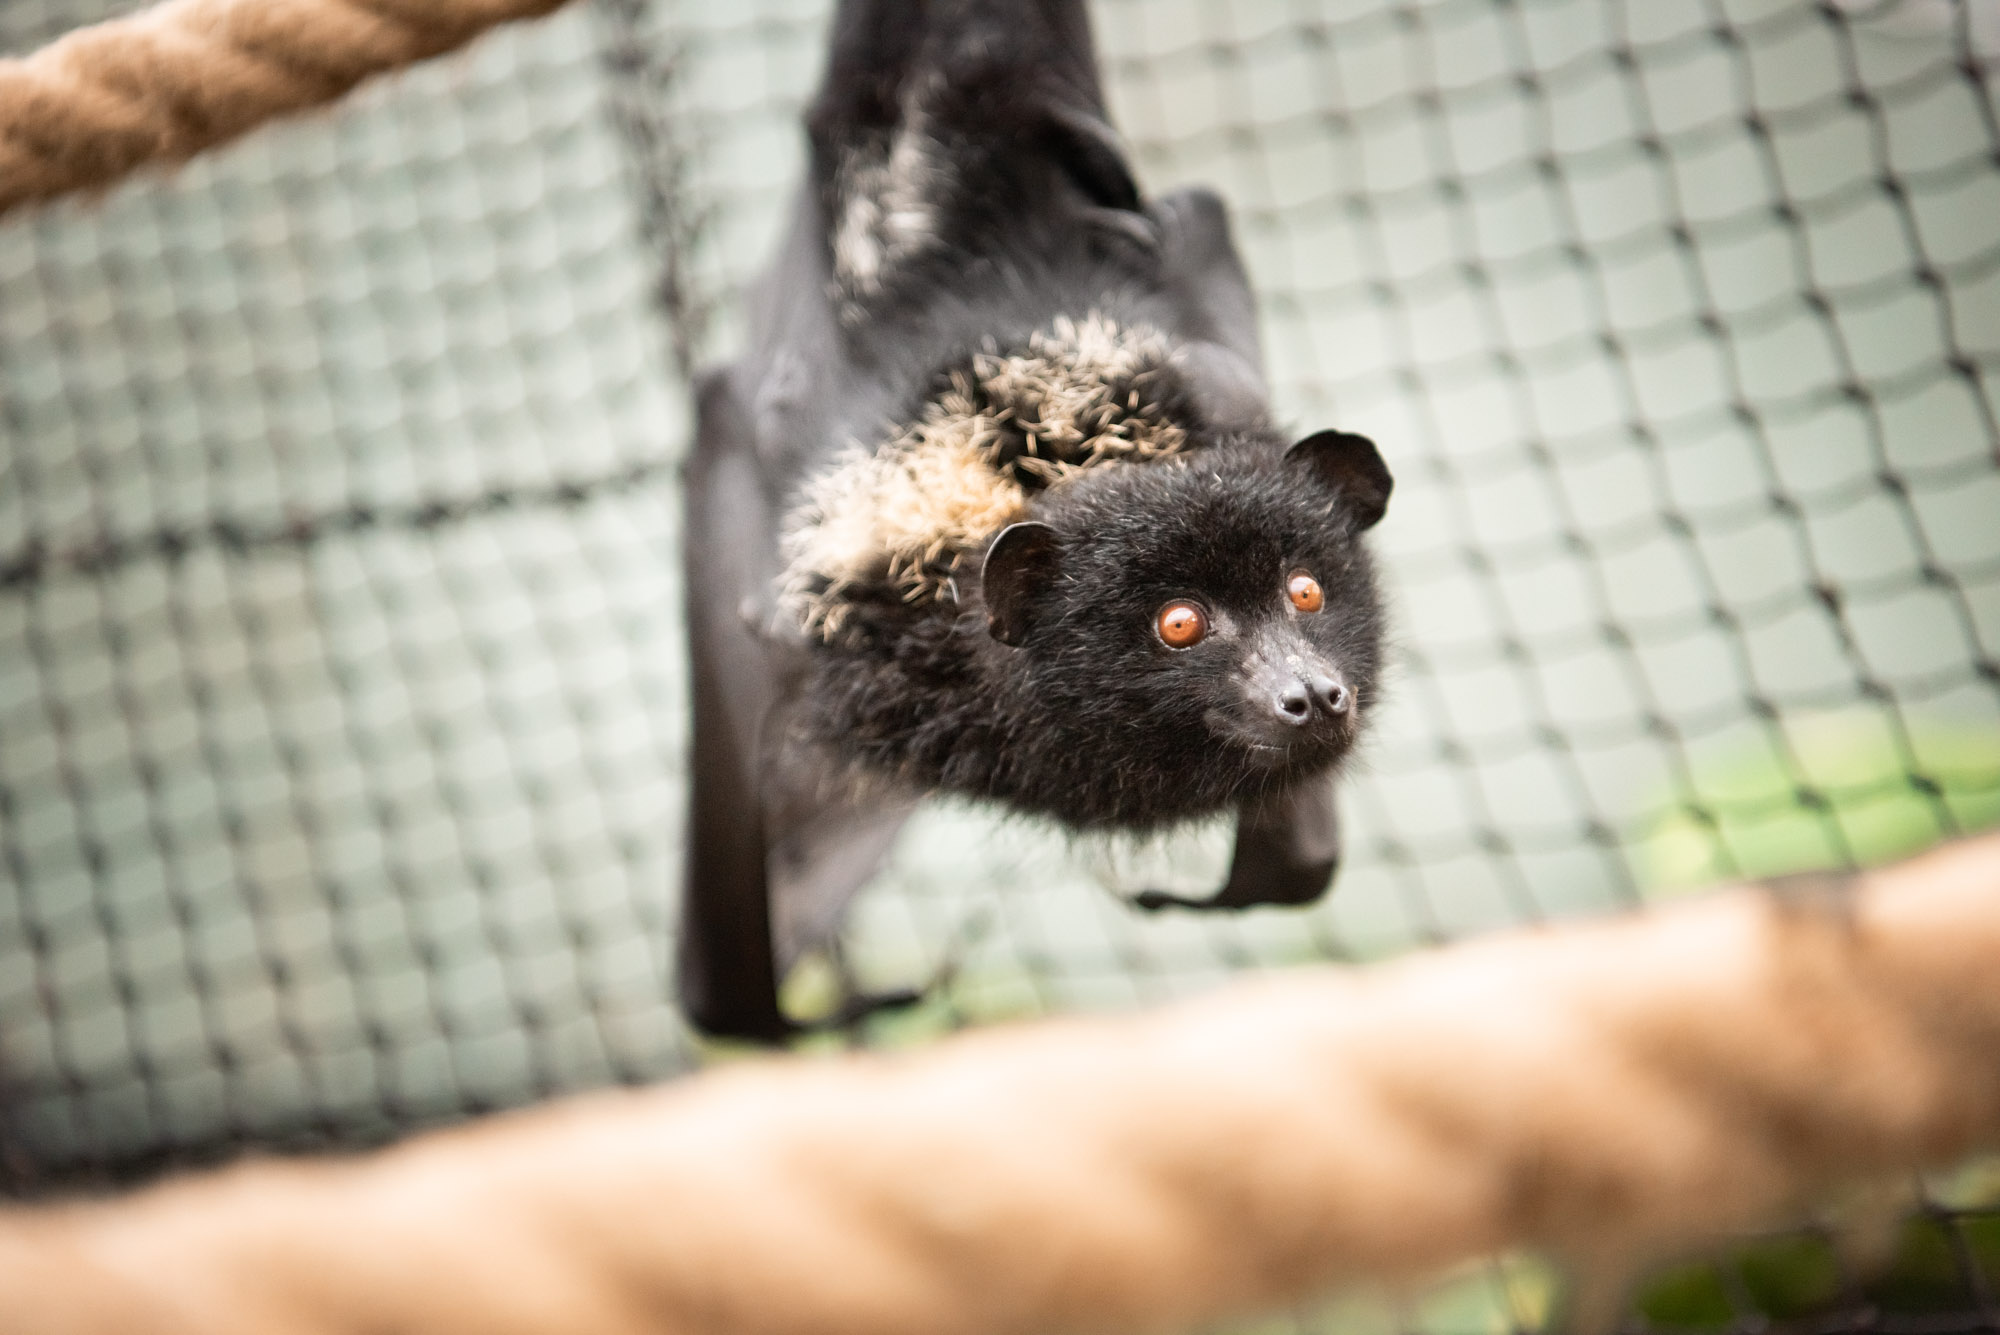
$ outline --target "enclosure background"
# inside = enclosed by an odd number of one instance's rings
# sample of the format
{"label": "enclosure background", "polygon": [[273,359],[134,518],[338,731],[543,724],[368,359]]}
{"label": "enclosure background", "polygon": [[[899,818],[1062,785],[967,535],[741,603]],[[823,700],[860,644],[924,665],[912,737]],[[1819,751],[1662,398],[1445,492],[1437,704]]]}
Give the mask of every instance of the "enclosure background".
{"label": "enclosure background", "polygon": [[[248,1144],[353,1143],[570,1089],[676,1073],[696,1058],[668,999],[685,728],[675,478],[689,423],[679,361],[726,354],[802,155],[795,114],[817,76],[824,5],[599,0],[371,88],[331,114],[273,128],[174,175],[0,222],[0,1150],[16,1188],[150,1169]],[[1346,801],[1351,857],[1326,905],[1224,919],[1137,916],[1106,891],[1211,882],[1227,850],[1217,829],[1142,848],[1085,844],[972,809],[927,811],[854,915],[845,954],[868,983],[905,984],[956,958],[956,981],[890,1041],[977,1019],[1181,995],[1258,964],[1376,956],[1510,924],[1616,907],[1716,877],[1884,856],[2000,817],[2000,18],[1989,4],[1443,0],[1415,4],[1104,0],[1094,8],[1112,103],[1149,191],[1208,182],[1232,200],[1281,415],[1302,429],[1337,423],[1381,441],[1398,481],[1381,539],[1398,625],[1391,690]],[[130,4],[25,0],[0,8],[0,52],[17,53]]]}

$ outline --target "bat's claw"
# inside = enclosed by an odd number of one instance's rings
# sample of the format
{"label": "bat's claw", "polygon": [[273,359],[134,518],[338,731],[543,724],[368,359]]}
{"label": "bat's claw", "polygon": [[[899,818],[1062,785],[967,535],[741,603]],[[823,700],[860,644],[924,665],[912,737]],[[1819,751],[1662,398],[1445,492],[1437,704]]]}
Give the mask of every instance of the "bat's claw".
{"label": "bat's claw", "polygon": [[809,642],[809,637],[800,626],[796,618],[789,616],[776,602],[752,595],[743,597],[738,604],[737,613],[740,623],[757,641],[769,648],[800,649]]}

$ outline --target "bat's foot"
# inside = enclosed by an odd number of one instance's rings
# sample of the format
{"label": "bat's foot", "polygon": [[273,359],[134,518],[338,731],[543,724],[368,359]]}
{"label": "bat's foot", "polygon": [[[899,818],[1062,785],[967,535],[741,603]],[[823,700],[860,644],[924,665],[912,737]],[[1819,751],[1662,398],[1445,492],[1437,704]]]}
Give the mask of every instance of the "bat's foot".
{"label": "bat's foot", "polygon": [[945,955],[929,979],[920,986],[865,993],[856,988],[845,957],[836,948],[835,961],[845,987],[845,998],[832,1014],[797,1026],[804,1033],[850,1032],[875,1015],[910,1009],[923,1004],[945,993],[957,977],[966,951],[984,935],[990,925],[990,914],[982,911],[960,925],[947,947]]}
{"label": "bat's foot", "polygon": [[1301,907],[1321,900],[1331,887],[1338,865],[1338,860],[1298,864],[1268,861],[1252,862],[1246,872],[1240,838],[1237,862],[1228,881],[1210,896],[1200,898],[1152,889],[1128,897],[1128,904],[1147,913],[1168,909],[1208,912],[1239,911],[1262,906]]}
{"label": "bat's foot", "polygon": [[1146,890],[1130,897],[1128,901],[1132,906],[1149,913],[1165,909],[1214,910],[1234,908],[1240,906],[1222,901],[1217,898],[1197,898],[1156,890]]}
{"label": "bat's foot", "polygon": [[830,1015],[797,1025],[800,1033],[813,1034],[846,1031],[879,1014],[905,1010],[921,1004],[929,998],[930,987],[890,989],[882,992],[849,994]]}

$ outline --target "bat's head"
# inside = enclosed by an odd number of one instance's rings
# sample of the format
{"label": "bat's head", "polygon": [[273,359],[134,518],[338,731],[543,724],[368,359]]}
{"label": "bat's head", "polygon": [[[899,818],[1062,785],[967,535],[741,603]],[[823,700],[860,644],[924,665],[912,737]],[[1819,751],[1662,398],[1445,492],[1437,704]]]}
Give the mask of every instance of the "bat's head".
{"label": "bat's head", "polygon": [[1047,708],[1039,768],[1065,776],[1042,803],[1031,793],[1015,794],[1078,825],[1147,825],[1197,814],[1276,783],[1326,771],[1346,755],[1375,702],[1384,625],[1380,594],[1362,535],[1384,515],[1392,480],[1373,444],[1358,435],[1327,430],[1287,447],[1280,441],[1240,441],[1146,464],[1097,468],[1042,495],[1028,520],[999,532],[984,555],[979,587],[989,635],[1012,649],[998,658],[1016,697]]}

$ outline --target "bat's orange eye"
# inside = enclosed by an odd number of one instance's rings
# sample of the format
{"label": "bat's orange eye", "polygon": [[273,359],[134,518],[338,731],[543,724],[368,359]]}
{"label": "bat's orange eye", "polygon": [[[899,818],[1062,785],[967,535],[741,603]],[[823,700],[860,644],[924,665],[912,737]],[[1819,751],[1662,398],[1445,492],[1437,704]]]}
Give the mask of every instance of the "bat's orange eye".
{"label": "bat's orange eye", "polygon": [[1287,595],[1292,605],[1301,612],[1312,613],[1320,611],[1324,604],[1324,594],[1321,586],[1311,575],[1304,572],[1296,572],[1288,578],[1286,586]]}
{"label": "bat's orange eye", "polygon": [[1200,606],[1190,601],[1175,601],[1162,608],[1156,619],[1156,629],[1161,641],[1171,648],[1185,649],[1197,644],[1206,636],[1208,629],[1208,618]]}

